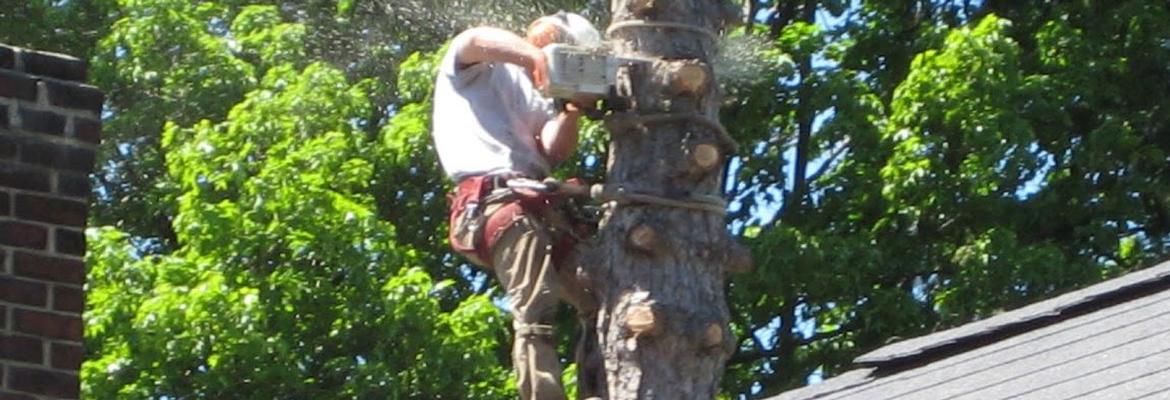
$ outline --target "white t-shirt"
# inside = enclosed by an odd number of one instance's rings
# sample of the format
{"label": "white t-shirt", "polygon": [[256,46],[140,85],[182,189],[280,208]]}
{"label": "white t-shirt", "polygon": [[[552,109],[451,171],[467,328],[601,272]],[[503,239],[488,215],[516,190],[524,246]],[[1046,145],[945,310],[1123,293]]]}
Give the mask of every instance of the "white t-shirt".
{"label": "white t-shirt", "polygon": [[552,102],[541,95],[534,87],[525,69],[516,65],[500,62],[480,63],[468,65],[461,69],[456,64],[456,53],[469,44],[475,30],[468,30],[455,37],[440,64],[435,86],[432,123],[434,144],[441,163],[448,176],[456,182],[468,176],[501,173],[518,173],[537,178],[546,176],[551,166],[537,147],[536,136],[554,114]]}

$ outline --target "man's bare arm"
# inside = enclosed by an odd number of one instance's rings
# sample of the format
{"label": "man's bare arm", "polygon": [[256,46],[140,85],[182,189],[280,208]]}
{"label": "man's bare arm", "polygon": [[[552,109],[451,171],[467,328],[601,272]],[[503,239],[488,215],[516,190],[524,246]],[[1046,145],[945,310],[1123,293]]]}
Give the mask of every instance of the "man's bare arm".
{"label": "man's bare arm", "polygon": [[511,32],[502,29],[487,27],[481,27],[470,30],[471,38],[467,44],[456,53],[456,64],[462,66],[483,62],[504,62],[520,66],[526,69],[533,80],[535,87],[542,88],[547,85],[546,60],[542,51],[523,38]]}
{"label": "man's bare arm", "polygon": [[578,127],[578,122],[581,114],[579,109],[574,104],[569,103],[564,111],[560,112],[557,116],[547,122],[542,129],[539,143],[550,165],[555,165],[561,163],[571,155],[577,144],[579,134]]}

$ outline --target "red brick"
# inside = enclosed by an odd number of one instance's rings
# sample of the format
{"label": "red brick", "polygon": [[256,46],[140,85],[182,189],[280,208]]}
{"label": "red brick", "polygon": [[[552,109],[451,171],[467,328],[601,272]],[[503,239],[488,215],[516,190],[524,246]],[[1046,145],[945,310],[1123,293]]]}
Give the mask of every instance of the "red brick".
{"label": "red brick", "polygon": [[86,240],[83,232],[67,229],[57,228],[55,236],[55,251],[59,253],[74,255],[79,256],[83,256],[86,249]]}
{"label": "red brick", "polygon": [[24,163],[56,168],[61,169],[69,169],[86,173],[92,170],[95,157],[95,151],[89,149],[49,142],[33,138],[22,138],[17,140],[19,147],[20,161]]}
{"label": "red brick", "polygon": [[63,163],[64,153],[61,148],[64,146],[45,141],[31,138],[20,138],[18,141],[20,149],[20,161],[24,163],[44,166],[49,167],[55,167]]}
{"label": "red brick", "polygon": [[79,227],[85,226],[87,212],[87,204],[79,201],[68,200],[25,194],[17,194],[15,204],[15,215],[20,218],[36,221]]}
{"label": "red brick", "polygon": [[81,316],[68,316],[24,309],[13,309],[14,330],[18,332],[57,339],[76,341],[81,341],[83,332]]}
{"label": "red brick", "polygon": [[37,191],[48,192],[50,188],[49,174],[42,170],[18,164],[7,162],[0,162],[0,187],[9,187]]}
{"label": "red brick", "polygon": [[47,304],[47,285],[34,281],[15,279],[10,276],[0,275],[0,301],[5,301],[44,308]]}
{"label": "red brick", "polygon": [[85,276],[85,266],[83,261],[56,257],[44,256],[17,251],[13,260],[13,272],[18,276],[81,286],[84,282]]}
{"label": "red brick", "polygon": [[18,361],[36,364],[43,364],[45,360],[44,355],[43,343],[40,339],[26,336],[16,336],[2,335],[0,338],[0,359]]}
{"label": "red brick", "polygon": [[8,71],[0,70],[0,97],[31,101],[36,101],[37,97],[37,79],[29,75]]}
{"label": "red brick", "polygon": [[19,111],[22,123],[21,127],[27,131],[59,136],[63,135],[66,121],[64,116],[48,111],[40,111],[28,109],[21,107]]}
{"label": "red brick", "polygon": [[63,168],[86,173],[92,171],[95,161],[96,155],[94,150],[79,147],[69,146],[64,146],[62,163],[58,164]]}
{"label": "red brick", "polygon": [[84,358],[84,352],[81,346],[53,343],[51,351],[51,366],[55,368],[74,370],[78,370],[80,367]]}
{"label": "red brick", "polygon": [[103,95],[101,91],[94,87],[86,85],[81,85],[74,83],[65,83],[46,80],[45,84],[50,104],[61,107],[92,111],[95,113],[99,113],[102,107],[103,101]]}
{"label": "red brick", "polygon": [[21,52],[21,56],[23,60],[23,70],[28,73],[56,78],[66,80],[81,82],[85,81],[87,77],[87,65],[85,61],[66,55],[45,52],[31,51],[26,49]]}
{"label": "red brick", "polygon": [[19,247],[37,249],[46,249],[47,237],[48,230],[44,227],[16,221],[0,221],[0,244]]}
{"label": "red brick", "polygon": [[56,286],[53,290],[53,309],[57,311],[81,313],[84,307],[84,295],[82,289],[60,286]]}
{"label": "red brick", "polygon": [[61,195],[73,197],[88,198],[91,194],[90,180],[86,176],[69,174],[61,171],[57,174],[57,193]]}
{"label": "red brick", "polygon": [[[17,141],[8,135],[0,135],[0,158],[5,159],[14,159],[18,154],[19,147]],[[0,105],[0,127],[5,127],[7,120],[7,108]]]}
{"label": "red brick", "polygon": [[16,393],[0,391],[0,400],[38,400],[34,397],[30,396]]}
{"label": "red brick", "polygon": [[100,142],[101,131],[102,125],[100,121],[76,117],[74,119],[74,130],[73,135],[74,137],[90,143],[97,144]]}
{"label": "red brick", "polygon": [[46,370],[12,366],[8,368],[7,375],[8,388],[15,391],[41,395],[74,399],[79,397],[79,376]]}

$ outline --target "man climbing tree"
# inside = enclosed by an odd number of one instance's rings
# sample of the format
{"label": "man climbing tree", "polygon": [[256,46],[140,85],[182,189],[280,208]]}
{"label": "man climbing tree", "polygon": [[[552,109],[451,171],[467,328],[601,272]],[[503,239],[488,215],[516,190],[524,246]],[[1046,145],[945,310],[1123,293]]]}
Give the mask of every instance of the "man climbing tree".
{"label": "man climbing tree", "polygon": [[547,219],[537,209],[548,201],[507,188],[509,179],[546,176],[550,165],[564,159],[574,146],[579,109],[571,102],[555,119],[547,120],[548,103],[535,90],[547,84],[547,61],[539,48],[559,40],[594,46],[601,36],[576,15],[561,14],[534,21],[525,39],[497,29],[477,28],[457,36],[440,67],[435,96],[435,141],[443,166],[459,187],[453,198],[450,221],[452,246],[480,265],[492,266],[508,292],[515,315],[514,355],[522,398],[563,399],[549,321],[556,295],[571,301],[584,316],[583,326],[596,328],[605,358],[605,377],[600,376],[598,360],[581,358],[598,352],[577,350],[582,397],[595,394],[609,399],[709,399],[715,396],[723,366],[732,349],[723,285],[726,268],[747,257],[728,238],[723,222],[724,203],[720,196],[723,159],[735,147],[715,116],[719,101],[709,64],[726,8],[716,1],[695,1],[660,4],[647,0],[617,1],[613,5],[615,52],[624,61],[611,93],[629,108],[606,117],[606,125],[613,135],[607,184],[593,196],[608,201],[609,211],[595,248],[584,249],[584,281],[574,268],[556,268]]}
{"label": "man climbing tree", "polygon": [[547,84],[545,57],[540,48],[553,42],[595,46],[600,42],[600,33],[585,19],[577,14],[560,13],[534,20],[523,38],[505,30],[483,27],[470,29],[456,36],[442,60],[435,84],[433,138],[443,168],[458,187],[451,197],[450,223],[452,247],[480,266],[493,270],[507,293],[514,320],[513,360],[522,399],[556,400],[566,398],[560,380],[562,370],[556,350],[552,323],[559,297],[573,305],[581,316],[584,334],[576,350],[580,376],[579,397],[587,397],[599,375],[600,361],[590,343],[596,344],[594,333],[596,302],[576,280],[575,268],[561,267],[558,262],[566,246],[554,227],[558,218],[545,194],[509,189],[507,181],[518,178],[545,178],[552,167],[569,156],[577,143],[580,106],[568,101],[562,110],[554,110],[553,103],[538,91]]}

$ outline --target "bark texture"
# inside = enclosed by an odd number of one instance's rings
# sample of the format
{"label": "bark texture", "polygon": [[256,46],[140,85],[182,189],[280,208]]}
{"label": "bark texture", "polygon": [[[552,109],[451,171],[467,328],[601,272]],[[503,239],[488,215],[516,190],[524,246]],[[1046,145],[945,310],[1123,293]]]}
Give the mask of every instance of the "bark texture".
{"label": "bark texture", "polygon": [[[602,223],[590,264],[596,266],[589,275],[601,304],[597,327],[605,359],[607,399],[712,399],[716,394],[726,361],[735,346],[727,325],[729,317],[724,291],[725,273],[737,254],[725,230],[724,215],[712,212],[649,204],[630,203],[611,206]],[[618,90],[631,98],[631,110],[606,118],[612,139],[608,164],[607,184],[625,186],[628,190],[675,199],[686,199],[693,194],[720,195],[726,156],[734,149],[717,128],[690,117],[697,116],[716,122],[720,98],[711,66],[717,46],[715,38],[693,29],[629,24],[634,20],[685,24],[717,33],[729,13],[725,4],[715,0],[613,0],[611,37],[617,55],[648,60],[620,68]]]}

